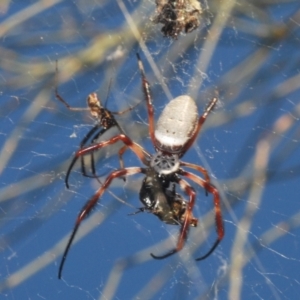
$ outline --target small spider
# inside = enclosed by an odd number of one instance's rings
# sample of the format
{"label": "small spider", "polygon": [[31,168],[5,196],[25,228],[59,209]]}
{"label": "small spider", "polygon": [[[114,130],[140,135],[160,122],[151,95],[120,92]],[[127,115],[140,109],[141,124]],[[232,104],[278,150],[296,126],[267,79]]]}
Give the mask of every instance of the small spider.
{"label": "small spider", "polygon": [[[55,94],[56,98],[64,104],[69,110],[76,111],[90,111],[91,114],[97,121],[96,125],[88,132],[80,144],[80,149],[83,149],[90,139],[90,145],[92,145],[106,132],[111,128],[116,127],[120,133],[125,134],[123,130],[116,120],[114,115],[121,115],[135,108],[139,103],[123,111],[119,112],[113,112],[102,106],[101,102],[98,98],[96,93],[91,93],[87,98],[87,108],[73,107],[68,104],[59,94],[56,86],[55,90]],[[84,161],[83,156],[80,156],[81,160],[81,172],[83,176],[88,177],[97,178],[95,167],[95,161],[93,152],[90,153],[91,159],[90,163],[92,172],[92,176],[87,174]],[[69,188],[69,176],[75,164],[79,157],[75,156],[72,161],[67,171],[65,181],[66,187]],[[124,145],[119,151],[120,168],[124,168],[124,164],[122,159],[122,155],[128,146]]]}
{"label": "small spider", "polygon": [[183,31],[186,33],[188,33],[196,29],[200,24],[200,17],[202,13],[201,3],[197,0],[156,0],[156,14],[153,19],[153,22],[157,23],[161,23],[164,25],[161,30],[165,36],[168,36],[172,38],[177,39],[179,34]]}
{"label": "small spider", "polygon": [[[224,230],[221,209],[219,192],[210,182],[208,172],[202,167],[198,165],[179,160],[192,145],[197,137],[209,113],[217,103],[217,98],[212,99],[203,114],[199,118],[195,101],[187,95],[182,95],[172,100],[164,109],[158,120],[155,129],[153,106],[148,83],[146,79],[142,62],[137,53],[138,65],[142,80],[142,85],[148,112],[149,134],[156,152],[151,156],[143,147],[133,141],[123,132],[107,140],[82,148],[76,152],[74,160],[78,158],[112,144],[121,141],[125,144],[125,149],[130,148],[146,167],[125,167],[111,172],[97,191],[86,203],[79,213],[76,220],[75,225],[64,252],[59,269],[58,277],[61,278],[63,267],[72,242],[82,221],[87,217],[114,179],[140,173],[145,174],[140,193],[140,200],[145,206],[137,211],[147,211],[156,215],[159,219],[168,224],[180,225],[181,227],[177,244],[175,248],[163,255],[159,256],[151,254],[154,259],[163,259],[181,250],[187,238],[190,226],[197,226],[197,220],[192,213],[196,198],[196,193],[192,186],[181,177],[185,177],[199,185],[214,197],[215,219],[217,235],[217,239],[207,253],[195,260],[202,260],[209,256],[216,248],[224,236]],[[190,199],[186,202],[182,196],[174,191],[177,184]],[[181,167],[194,169],[203,175],[204,179],[193,173],[186,171]]]}

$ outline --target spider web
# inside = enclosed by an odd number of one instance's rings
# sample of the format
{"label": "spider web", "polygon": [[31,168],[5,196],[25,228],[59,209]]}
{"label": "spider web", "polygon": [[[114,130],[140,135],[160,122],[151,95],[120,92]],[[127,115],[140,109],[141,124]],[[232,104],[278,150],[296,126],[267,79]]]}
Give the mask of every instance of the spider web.
{"label": "spider web", "polygon": [[[63,1],[59,0],[16,2],[7,0],[0,3],[1,64],[0,141],[1,265],[0,292],[7,299],[255,299],[296,299],[300,288],[299,261],[300,219],[299,204],[299,117],[300,113],[299,90],[299,35],[300,13],[298,1],[202,1],[204,12],[200,28],[175,40],[163,37],[160,31],[161,24],[153,24],[149,19],[155,12],[155,1]],[[98,204],[97,208],[81,226],[65,264],[62,281],[57,279],[58,266],[78,212],[100,185],[95,179],[81,177],[79,163],[70,178],[70,190],[65,189],[64,179],[71,157],[84,136],[95,124],[87,112],[69,112],[54,96],[56,59],[59,67],[58,80],[59,93],[72,106],[85,107],[87,94],[96,91],[103,102],[107,97],[109,82],[113,80],[106,106],[114,112],[144,100],[135,52],[142,56],[154,103],[156,118],[171,98],[185,93],[193,96],[201,113],[217,90],[220,99],[217,108],[210,114],[194,147],[184,156],[184,160],[202,165],[209,170],[211,177],[221,194],[225,236],[215,252],[203,262],[194,261],[212,245],[216,237],[212,198],[196,186],[197,198],[194,214],[199,220],[199,226],[190,230],[187,243],[180,253],[161,261],[152,260],[150,253],[160,254],[173,247],[178,235],[178,227],[164,224],[151,214],[143,213],[129,215],[141,206],[138,197],[142,176],[135,176],[126,180],[116,180]],[[146,108],[143,101],[130,112],[116,119],[133,140],[143,145],[148,151],[153,152],[148,133]],[[116,154],[120,144],[98,152],[97,169],[102,178],[120,165]],[[141,166],[135,156],[129,152],[124,155],[125,166]]]}

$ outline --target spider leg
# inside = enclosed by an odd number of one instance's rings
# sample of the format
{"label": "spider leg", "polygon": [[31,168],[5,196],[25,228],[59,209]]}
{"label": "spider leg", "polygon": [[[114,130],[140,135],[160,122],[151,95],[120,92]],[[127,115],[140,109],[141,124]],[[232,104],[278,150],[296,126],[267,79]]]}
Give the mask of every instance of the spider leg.
{"label": "spider leg", "polygon": [[197,126],[195,131],[189,141],[184,147],[182,150],[182,155],[191,147],[198,135],[208,115],[212,110],[215,106],[218,100],[217,96],[216,98],[215,96],[210,102],[206,108],[203,114],[199,117]]}
{"label": "spider leg", "polygon": [[[119,151],[118,153],[119,157],[120,168],[122,168],[120,169],[124,168],[124,166],[123,155],[128,148],[127,144],[126,146],[125,144]],[[123,180],[126,181],[126,177],[123,177]]]}
{"label": "spider leg", "polygon": [[111,114],[118,115],[122,115],[132,110],[139,105],[142,101],[139,101],[139,102],[132,106],[131,106],[128,108],[122,111],[114,112],[116,111],[111,111],[110,110]]}
{"label": "spider leg", "polygon": [[[93,154],[93,151],[114,143],[118,141],[118,140],[122,140],[127,147],[131,148],[136,154],[143,162],[144,164],[148,165],[148,159],[144,156],[150,157],[150,155],[139,145],[131,141],[131,139],[125,135],[121,127],[115,122],[113,125],[104,128],[94,137],[92,141],[92,145],[83,148],[84,145],[101,125],[97,124],[94,128],[92,128],[82,141],[80,145],[80,149],[76,152],[74,157],[67,171],[65,181],[66,187],[69,188],[69,184],[68,182],[70,174],[75,164],[79,157],[81,157],[81,164],[82,168],[81,169],[84,176],[89,177],[85,171],[85,167],[83,159],[83,155],[87,153]],[[117,135],[106,141],[101,142],[93,145],[93,142],[108,130],[114,126],[118,126],[117,127],[121,133]],[[92,155],[91,160],[91,164],[92,168],[93,178],[97,177],[95,169],[94,157]],[[120,161],[120,165],[123,166],[122,159],[121,155]],[[122,152],[124,153],[127,148]],[[123,149],[121,147],[120,151]]]}
{"label": "spider leg", "polygon": [[112,181],[116,178],[124,176],[132,175],[140,173],[145,173],[145,169],[138,167],[131,167],[133,168],[121,169],[113,172],[107,177],[105,181],[93,196],[89,199],[81,210],[77,217],[75,225],[66,247],[59,267],[58,278],[61,279],[63,269],[68,253],[76,234],[81,223],[89,214],[93,209],[98,202],[100,197],[102,196],[105,191],[110,185]]}
{"label": "spider leg", "polygon": [[[202,187],[214,196],[215,217],[216,227],[216,231],[218,236],[216,240],[213,245],[207,253],[199,258],[196,259],[196,261],[202,260],[210,256],[224,237],[224,228],[221,211],[220,198],[218,190],[210,183],[208,183],[199,177],[192,173],[181,170],[179,170],[179,174],[188,178],[192,180]],[[163,259],[170,256],[174,254],[182,249],[186,240],[188,232],[191,222],[192,214],[192,210],[195,203],[195,192],[191,186],[184,180],[180,179],[178,182],[183,190],[186,192],[190,199],[188,204],[184,222],[183,223],[181,228],[179,237],[176,248],[165,254],[161,256],[157,256],[151,253],[151,256],[156,259]]]}
{"label": "spider leg", "polygon": [[192,187],[184,180],[179,178],[178,183],[185,192],[189,197],[189,202],[188,202],[184,221],[181,227],[179,236],[176,248],[175,248],[164,255],[158,256],[155,255],[151,253],[152,258],[157,259],[163,259],[168,257],[176,253],[182,249],[186,241],[189,229],[192,219],[192,210],[194,206],[196,193]]}
{"label": "spider leg", "polygon": [[128,148],[127,144],[126,146],[125,144],[119,151],[118,153],[119,157],[120,168],[124,168],[124,166],[123,155]]}
{"label": "spider leg", "polygon": [[215,223],[217,235],[218,236],[212,247],[210,249],[206,254],[196,259],[196,261],[202,260],[206,258],[210,255],[211,255],[223,238],[224,236],[224,228],[221,209],[220,195],[216,187],[210,183],[208,183],[199,177],[192,173],[181,170],[180,171],[180,175],[184,176],[188,178],[196,183],[202,187],[210,193],[213,194],[214,200],[215,219]]}
{"label": "spider leg", "polygon": [[[91,137],[99,128],[102,125],[98,124],[97,124],[89,131],[81,142],[80,145],[80,149],[82,149],[87,142]],[[69,188],[68,180],[71,170],[72,172],[73,167],[78,159],[75,155],[67,171],[65,181],[66,187]]]}
{"label": "spider leg", "polygon": [[[114,127],[117,127],[120,133],[121,133],[125,134],[123,130],[116,121],[112,115],[112,119],[109,120],[111,121],[104,126],[103,124],[103,129],[95,135],[91,142],[92,145],[95,144],[96,140],[98,140],[105,132]],[[86,172],[85,167],[83,156],[81,156],[81,162],[82,174],[87,177],[96,178],[97,178],[95,166],[94,152],[91,152],[90,157],[91,155],[91,167],[93,176],[89,176]],[[122,165],[120,162],[120,168],[123,169],[124,167],[124,162]],[[82,149],[84,145],[81,143],[80,145],[80,149]],[[125,110],[128,111],[128,110],[129,109]]]}
{"label": "spider leg", "polygon": [[[193,164],[186,162],[181,161],[180,164],[180,166],[183,166],[194,169],[203,174],[206,182],[209,184],[210,184],[210,178],[206,169],[198,165],[194,164]],[[205,189],[206,196],[208,196],[208,191]]]}
{"label": "spider leg", "polygon": [[68,104],[58,92],[58,88],[57,84],[58,78],[58,62],[56,59],[56,67],[55,90],[55,97],[66,106],[69,110],[74,111],[90,111],[90,108],[87,108],[73,107]]}
{"label": "spider leg", "polygon": [[[87,177],[96,178],[98,177],[96,173],[95,165],[94,152],[91,152],[90,157],[91,155],[91,164],[92,172],[93,176],[88,176],[85,170],[85,166],[83,156],[81,156],[81,160],[82,174]],[[114,119],[114,121],[110,127],[103,128],[92,140],[91,143],[92,145],[95,144],[95,141],[108,130],[113,127],[117,127],[119,132],[120,133],[125,135],[124,131],[116,121]],[[123,169],[124,167],[123,157],[122,157],[124,153],[128,148],[127,144],[126,146],[125,144],[119,151],[119,157],[120,169]],[[121,113],[129,111],[127,110],[129,109],[126,110],[121,112]],[[126,177],[121,178],[125,181],[126,179]],[[81,144],[81,149],[83,148]]]}
{"label": "spider leg", "polygon": [[[99,119],[100,119],[98,124],[93,128],[90,131],[82,141],[80,144],[80,149],[83,149],[84,146],[87,142],[97,130],[98,129],[103,128],[92,138],[91,142],[92,146],[95,142],[100,137],[107,131],[113,127],[117,127],[120,133],[124,133],[123,129],[121,128],[115,119],[112,115],[110,111],[104,111],[102,115],[98,111]],[[90,155],[91,163],[90,161],[93,176],[89,176],[86,171],[85,166],[85,164],[83,156],[81,156],[81,171],[83,175],[83,176],[88,177],[95,178],[97,177],[96,173],[95,164],[94,154],[92,151]],[[68,178],[71,171],[78,158],[75,156],[68,170],[66,178],[66,181],[68,181]],[[95,100],[95,98],[98,103],[100,103],[96,95],[93,97],[89,96],[88,100],[90,100],[89,106],[93,108],[92,104]],[[97,110],[99,107],[96,106]]]}
{"label": "spider leg", "polygon": [[[119,159],[120,169],[126,168],[124,166],[123,155],[128,148],[128,147],[129,146],[125,145],[123,146],[119,149],[118,156],[119,154]],[[125,133],[122,127],[121,128],[119,124],[117,124],[117,126],[119,130],[119,132],[125,135]],[[122,114],[128,111],[129,110],[133,109],[136,105],[134,107],[130,107],[130,108],[120,112],[119,114]],[[122,178],[124,182],[126,181],[126,177],[124,177]],[[138,102],[137,106],[139,104]]]}
{"label": "spider leg", "polygon": [[138,66],[141,74],[143,91],[144,91],[144,95],[147,103],[148,119],[149,125],[149,134],[153,145],[155,145],[154,126],[154,112],[152,100],[150,92],[150,86],[146,78],[144,70],[143,64],[138,53],[136,53],[137,58],[138,62]]}
{"label": "spider leg", "polygon": [[209,185],[210,183],[210,178],[206,169],[198,165],[186,162],[181,161],[180,164],[180,166],[184,166],[189,168],[194,169],[198,171],[203,174],[205,180]]}
{"label": "spider leg", "polygon": [[[94,178],[97,177],[96,172],[95,165],[94,154],[95,153],[91,152],[90,157],[91,162],[90,163],[92,171],[93,176],[89,176],[86,171],[85,164],[83,156],[81,156],[81,169],[82,175],[86,177],[90,177]],[[91,141],[91,144],[94,144],[97,139],[106,132],[109,128],[102,128],[95,136]],[[82,149],[87,141],[88,140],[84,140],[80,145],[80,149]]]}
{"label": "spider leg", "polygon": [[119,141],[121,141],[136,154],[139,159],[147,166],[149,166],[150,154],[145,150],[138,144],[134,142],[126,135],[122,133],[120,134],[115,136],[110,139],[84,148],[77,151],[75,155],[76,158],[94,151],[115,143]]}

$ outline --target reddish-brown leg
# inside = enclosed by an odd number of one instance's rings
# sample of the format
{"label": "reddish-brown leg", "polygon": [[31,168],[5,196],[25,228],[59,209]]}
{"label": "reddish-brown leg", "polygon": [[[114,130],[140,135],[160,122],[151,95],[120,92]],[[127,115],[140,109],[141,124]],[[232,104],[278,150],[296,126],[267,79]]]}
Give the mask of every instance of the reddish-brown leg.
{"label": "reddish-brown leg", "polygon": [[[206,182],[209,183],[210,183],[210,178],[206,169],[198,165],[193,164],[185,162],[180,161],[180,166],[183,166],[194,169],[203,174]],[[206,189],[205,193],[206,191],[206,196],[208,195],[208,191]]]}
{"label": "reddish-brown leg", "polygon": [[181,250],[183,247],[187,238],[188,233],[191,222],[192,218],[193,219],[192,215],[192,211],[195,203],[195,198],[196,194],[194,190],[185,180],[179,178],[178,183],[184,191],[189,197],[189,201],[187,206],[185,218],[183,224],[182,224],[179,236],[176,248],[175,248],[164,255],[160,256],[157,256],[151,253],[151,256],[156,259],[163,259],[172,255]]}
{"label": "reddish-brown leg", "polygon": [[[208,183],[199,177],[192,173],[181,170],[179,170],[179,174],[186,177],[195,182],[206,190],[214,196],[215,218],[216,226],[216,230],[218,237],[208,252],[204,255],[196,259],[197,261],[202,260],[208,257],[213,252],[224,237],[224,229],[221,211],[219,192],[212,184]],[[195,196],[196,194],[193,188],[184,180],[180,179],[178,183],[188,196],[189,194],[189,200],[185,218],[184,222],[181,228],[179,237],[176,248],[164,255],[158,256],[151,254],[152,257],[156,259],[163,259],[174,254],[182,249],[187,238],[188,233],[191,222],[192,216],[192,212],[195,202]]]}
{"label": "reddish-brown leg", "polygon": [[98,203],[99,199],[115,178],[131,175],[132,175],[145,172],[143,168],[137,167],[134,167],[125,169],[118,170],[113,172],[108,176],[103,184],[91,198],[91,199],[87,201],[83,208],[81,210],[76,220],[76,222],[72,233],[69,239],[68,243],[66,247],[60,264],[58,276],[59,280],[61,277],[63,268],[66,258],[75,236],[81,223],[89,214],[93,209],[97,203]]}
{"label": "reddish-brown leg", "polygon": [[199,117],[197,126],[195,131],[193,135],[185,146],[182,151],[183,154],[191,147],[198,135],[208,115],[214,107],[216,104],[218,100],[216,97],[211,100],[203,114]]}
{"label": "reddish-brown leg", "polygon": [[189,168],[194,169],[203,174],[204,178],[207,183],[210,183],[210,178],[206,169],[198,165],[186,162],[181,161],[180,164],[180,166],[184,166]]}
{"label": "reddish-brown leg", "polygon": [[216,187],[215,187],[210,183],[208,183],[199,177],[192,173],[181,170],[180,171],[180,175],[184,176],[188,178],[196,183],[202,187],[207,191],[212,194],[213,194],[214,199],[215,219],[216,231],[218,236],[216,240],[210,250],[204,255],[196,259],[197,261],[202,260],[206,258],[210,255],[211,255],[223,238],[224,236],[224,228],[222,216],[220,198],[219,193]]}
{"label": "reddish-brown leg", "polygon": [[106,141],[103,141],[97,144],[92,145],[79,150],[76,152],[75,157],[79,157],[86,154],[113,144],[117,142],[117,141],[121,141],[131,149],[147,167],[149,164],[150,154],[145,150],[138,144],[133,142],[129,137],[124,134],[119,134]]}
{"label": "reddish-brown leg", "polygon": [[128,148],[128,147],[129,146],[125,145],[119,150],[118,155],[119,153],[119,158],[120,168],[123,169],[124,167],[123,155]]}
{"label": "reddish-brown leg", "polygon": [[[119,151],[118,153],[119,157],[120,169],[123,169],[124,167],[123,155],[128,148],[127,144],[126,146],[125,144]],[[121,178],[125,181],[126,181],[126,177]]]}
{"label": "reddish-brown leg", "polygon": [[138,66],[141,74],[142,80],[142,85],[145,97],[147,104],[148,115],[149,127],[149,134],[153,145],[155,145],[154,128],[154,112],[152,100],[150,92],[150,87],[145,75],[144,68],[142,62],[138,53],[137,52]]}
{"label": "reddish-brown leg", "polygon": [[120,140],[124,142],[124,144],[134,152],[147,167],[149,164],[150,158],[150,154],[139,145],[135,143],[128,137],[125,134],[121,133],[121,134],[117,135],[106,141],[103,141],[97,144],[94,144],[83,148],[78,150],[75,155],[69,167],[66,178],[66,182],[67,188],[69,188],[68,181],[69,174],[73,167],[79,157],[81,157],[86,154],[91,153],[94,151],[107,146],[115,143]]}

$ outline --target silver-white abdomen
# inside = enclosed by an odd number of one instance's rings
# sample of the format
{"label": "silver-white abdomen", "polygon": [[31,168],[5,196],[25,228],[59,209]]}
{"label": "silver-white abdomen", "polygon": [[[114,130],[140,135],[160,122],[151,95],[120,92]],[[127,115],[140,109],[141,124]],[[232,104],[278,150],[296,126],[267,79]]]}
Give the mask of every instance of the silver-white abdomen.
{"label": "silver-white abdomen", "polygon": [[182,95],[172,100],[166,107],[165,107],[158,120],[156,125],[155,134],[156,144],[157,148],[162,151],[171,152],[180,152],[180,150],[189,140],[195,131],[197,125],[198,117],[198,110],[195,102],[190,96],[186,95]]}

